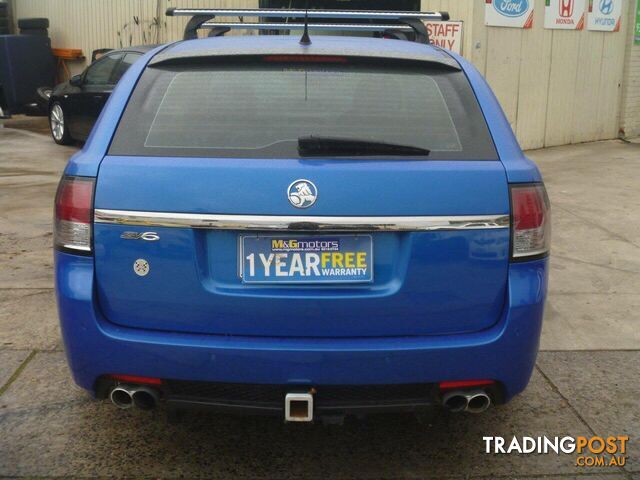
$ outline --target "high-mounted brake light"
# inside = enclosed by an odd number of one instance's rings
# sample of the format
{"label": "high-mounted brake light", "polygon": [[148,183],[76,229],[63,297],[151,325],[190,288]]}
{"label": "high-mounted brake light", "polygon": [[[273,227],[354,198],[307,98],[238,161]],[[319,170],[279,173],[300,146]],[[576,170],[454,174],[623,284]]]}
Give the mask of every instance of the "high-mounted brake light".
{"label": "high-mounted brake light", "polygon": [[550,234],[551,227],[549,201],[544,186],[540,184],[530,185],[515,185],[511,187],[512,219],[512,259],[519,259],[540,256],[547,254],[550,248]]}
{"label": "high-mounted brake light", "polygon": [[54,237],[54,245],[59,248],[85,254],[91,252],[91,225],[93,213],[93,195],[95,178],[64,176],[59,184],[55,202]]}
{"label": "high-mounted brake light", "polygon": [[348,63],[347,57],[337,56],[313,55],[270,55],[262,57],[265,62],[293,63]]}

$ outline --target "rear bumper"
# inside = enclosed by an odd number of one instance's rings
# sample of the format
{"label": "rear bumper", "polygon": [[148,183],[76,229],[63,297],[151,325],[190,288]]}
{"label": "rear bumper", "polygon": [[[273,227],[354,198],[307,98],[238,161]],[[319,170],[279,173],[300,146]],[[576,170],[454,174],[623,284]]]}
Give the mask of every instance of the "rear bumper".
{"label": "rear bumper", "polygon": [[359,338],[332,339],[328,338],[295,338],[231,337],[142,330],[122,327],[108,322],[100,313],[95,298],[93,258],[77,256],[55,251],[56,290],[61,328],[68,361],[76,383],[93,393],[97,378],[109,373],[131,374],[177,380],[301,386],[308,385],[373,385],[423,383],[436,383],[443,380],[492,379],[502,383],[504,399],[508,400],[526,387],[533,369],[538,349],[547,285],[547,259],[510,265],[507,304],[499,321],[490,329],[469,334],[415,337]]}

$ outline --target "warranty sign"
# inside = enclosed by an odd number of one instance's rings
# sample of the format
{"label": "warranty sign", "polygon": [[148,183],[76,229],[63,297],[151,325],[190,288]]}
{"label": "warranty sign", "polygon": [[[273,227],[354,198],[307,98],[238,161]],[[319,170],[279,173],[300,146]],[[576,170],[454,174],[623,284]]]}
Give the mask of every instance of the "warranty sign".
{"label": "warranty sign", "polygon": [[355,235],[323,236],[290,235],[282,236],[241,236],[241,275],[243,283],[356,283],[373,281],[373,241],[371,235]]}

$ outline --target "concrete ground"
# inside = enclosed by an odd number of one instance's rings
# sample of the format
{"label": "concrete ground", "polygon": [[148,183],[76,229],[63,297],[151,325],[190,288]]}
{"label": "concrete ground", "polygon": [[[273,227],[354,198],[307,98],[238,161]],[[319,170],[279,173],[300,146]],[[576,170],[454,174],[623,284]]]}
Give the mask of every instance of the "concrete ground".
{"label": "concrete ground", "polygon": [[[5,128],[0,128],[0,477],[184,477],[188,478],[269,477],[285,478],[404,477],[415,478],[460,477],[640,479],[640,145],[610,141],[529,152],[543,171],[553,208],[553,250],[549,298],[540,354],[529,389],[509,404],[478,415],[440,415],[421,425],[410,416],[391,415],[338,426],[284,425],[280,420],[267,418],[237,418],[192,412],[179,425],[167,424],[161,412],[117,411],[109,402],[95,402],[72,384],[61,345],[52,287],[51,224],[53,195],[62,169],[75,148],[57,147],[49,137],[29,131]],[[485,455],[482,436],[504,436],[509,442],[512,436],[630,435],[625,467],[576,467],[576,455]]]}

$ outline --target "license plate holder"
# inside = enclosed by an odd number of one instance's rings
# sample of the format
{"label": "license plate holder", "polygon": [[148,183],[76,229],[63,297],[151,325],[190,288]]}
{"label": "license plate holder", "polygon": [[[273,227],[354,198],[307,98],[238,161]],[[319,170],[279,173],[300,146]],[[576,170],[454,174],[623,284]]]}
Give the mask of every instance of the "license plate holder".
{"label": "license plate holder", "polygon": [[243,283],[252,284],[322,284],[367,283],[373,282],[373,240],[370,234],[355,234],[351,235],[241,235],[239,239],[239,257],[240,276]]}

